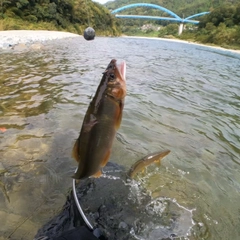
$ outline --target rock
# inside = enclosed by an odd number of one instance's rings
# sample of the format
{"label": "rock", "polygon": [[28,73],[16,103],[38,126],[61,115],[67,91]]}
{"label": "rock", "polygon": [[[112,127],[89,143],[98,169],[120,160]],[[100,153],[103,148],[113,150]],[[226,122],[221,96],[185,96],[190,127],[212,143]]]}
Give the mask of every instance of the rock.
{"label": "rock", "polygon": [[4,174],[6,171],[7,173],[7,170],[0,161],[0,176]]}
{"label": "rock", "polygon": [[12,47],[12,45],[8,43],[3,43],[2,46],[3,49],[7,49],[11,47]]}
{"label": "rock", "polygon": [[22,43],[20,43],[16,45],[13,47],[14,50],[21,51],[28,49],[27,48],[26,44]]}
{"label": "rock", "polygon": [[[173,236],[180,238],[188,237],[188,233],[194,224],[192,217],[192,211],[185,208],[180,205],[174,199],[157,196],[153,198],[150,192],[142,186],[141,182],[134,180],[127,179],[127,171],[121,166],[114,163],[108,162],[103,171],[105,173],[99,178],[92,178],[82,179],[76,186],[76,193],[84,213],[89,221],[96,229],[100,229],[108,239],[115,240],[154,239],[172,239]],[[42,228],[38,232],[35,238],[45,236],[50,238],[59,236],[65,231],[83,224],[83,220],[76,208],[76,203],[71,192],[61,213],[55,217]]]}
{"label": "rock", "polygon": [[84,38],[87,40],[94,40],[95,36],[95,30],[93,28],[89,27],[85,29],[84,32]]}
{"label": "rock", "polygon": [[33,43],[32,46],[31,44],[29,48],[33,50],[39,50],[44,48],[44,45],[40,43]]}
{"label": "rock", "polygon": [[128,226],[125,222],[121,221],[123,222],[120,222],[118,228],[121,229],[127,229],[128,227]]}

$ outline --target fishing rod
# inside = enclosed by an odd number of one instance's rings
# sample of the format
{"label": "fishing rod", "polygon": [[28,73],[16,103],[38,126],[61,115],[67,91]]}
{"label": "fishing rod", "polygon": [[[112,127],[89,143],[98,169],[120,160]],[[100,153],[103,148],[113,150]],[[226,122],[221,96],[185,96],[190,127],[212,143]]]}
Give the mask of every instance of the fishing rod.
{"label": "fishing rod", "polygon": [[[83,211],[79,202],[79,200],[76,193],[76,181],[77,180],[73,179],[73,194],[75,202],[75,203],[82,218],[89,229],[93,234],[96,237],[101,240],[106,240],[105,236],[101,229],[97,228],[98,227],[93,227],[91,223],[88,220],[86,216]],[[78,168],[75,171],[76,174]]]}
{"label": "fishing rod", "polygon": [[[83,219],[85,223],[89,228],[92,232],[94,230],[93,226],[91,224],[88,220],[82,209],[77,196],[76,191],[76,181],[77,180],[73,179],[73,194],[75,202],[80,214]],[[78,168],[76,168],[75,173],[76,173]]]}

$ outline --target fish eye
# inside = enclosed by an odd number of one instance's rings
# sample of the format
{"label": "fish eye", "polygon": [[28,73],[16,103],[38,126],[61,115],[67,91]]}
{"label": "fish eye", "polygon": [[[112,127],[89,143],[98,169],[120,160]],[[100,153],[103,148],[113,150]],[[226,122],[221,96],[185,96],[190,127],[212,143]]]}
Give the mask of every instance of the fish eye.
{"label": "fish eye", "polygon": [[112,72],[110,75],[110,81],[113,81],[115,78],[115,76]]}

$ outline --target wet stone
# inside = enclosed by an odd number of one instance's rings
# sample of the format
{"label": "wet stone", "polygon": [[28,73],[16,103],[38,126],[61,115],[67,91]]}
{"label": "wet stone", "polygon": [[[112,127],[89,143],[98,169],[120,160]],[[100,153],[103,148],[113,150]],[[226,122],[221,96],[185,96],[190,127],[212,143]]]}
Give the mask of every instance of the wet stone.
{"label": "wet stone", "polygon": [[28,47],[27,48],[26,44],[22,43],[20,43],[16,45],[12,48],[17,51],[22,51],[27,49]]}
{"label": "wet stone", "polygon": [[6,169],[1,162],[0,163],[0,176],[4,174],[4,173],[8,171]]}
{"label": "wet stone", "polygon": [[[94,228],[100,229],[108,239],[115,240],[121,240],[146,239],[151,240],[169,238],[174,234],[179,237],[184,237],[192,226],[192,213],[178,206],[175,202],[170,199],[153,199],[142,186],[134,181],[127,181],[126,171],[120,171],[116,164],[116,169],[112,171],[106,171],[108,174],[99,178],[90,178],[81,180],[76,186],[76,191],[79,202],[88,220]],[[77,212],[72,210],[73,205],[68,204],[74,201],[71,196],[66,204],[67,208],[64,206],[64,211],[54,220],[46,224],[45,230],[43,229],[39,232],[46,235],[57,234],[61,234],[61,232],[56,232],[57,229],[63,229],[67,230],[72,222],[74,223],[76,219],[72,214]],[[56,219],[61,219],[60,225],[63,222],[66,226],[59,227]],[[109,170],[108,165],[112,167],[112,163],[108,163],[104,170]],[[136,194],[132,194],[133,184]]]}
{"label": "wet stone", "polygon": [[121,229],[127,229],[128,227],[128,225],[124,222],[120,222],[118,227]]}
{"label": "wet stone", "polygon": [[44,48],[44,45],[40,43],[33,43],[32,46],[31,44],[29,48],[33,50],[39,50]]}

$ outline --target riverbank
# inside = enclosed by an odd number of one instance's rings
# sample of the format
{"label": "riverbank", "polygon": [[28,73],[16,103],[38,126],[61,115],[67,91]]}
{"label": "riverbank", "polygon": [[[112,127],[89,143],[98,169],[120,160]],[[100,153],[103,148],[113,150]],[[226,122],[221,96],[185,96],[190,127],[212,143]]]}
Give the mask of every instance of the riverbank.
{"label": "riverbank", "polygon": [[218,49],[226,51],[228,51],[240,54],[240,50],[231,49],[225,48],[219,46],[203,44],[191,41],[188,41],[179,39],[165,38],[153,37],[149,37],[133,36],[128,36],[125,35],[121,37],[130,38],[135,38],[152,39],[164,41],[177,42],[188,44],[193,44],[206,47]]}
{"label": "riverbank", "polygon": [[53,31],[41,30],[9,30],[5,31],[0,31],[0,49],[6,49],[11,48],[19,44],[23,44],[30,45],[36,43],[44,43],[45,41],[59,39],[66,38],[79,37],[80,35],[68,32]]}
{"label": "riverbank", "polygon": [[[80,37],[81,35],[76,34],[68,32],[55,31],[41,30],[8,30],[6,31],[0,31],[0,49],[6,49],[11,48],[20,44],[31,45],[37,43],[43,43],[46,41],[65,38]],[[206,47],[224,50],[224,51],[228,51],[240,54],[240,50],[229,49],[218,46],[208,45],[185,40],[175,39],[162,38],[154,37],[129,36],[125,35],[121,37],[128,38],[137,38],[152,39],[164,41],[175,42],[179,42],[187,44],[193,44]]]}

